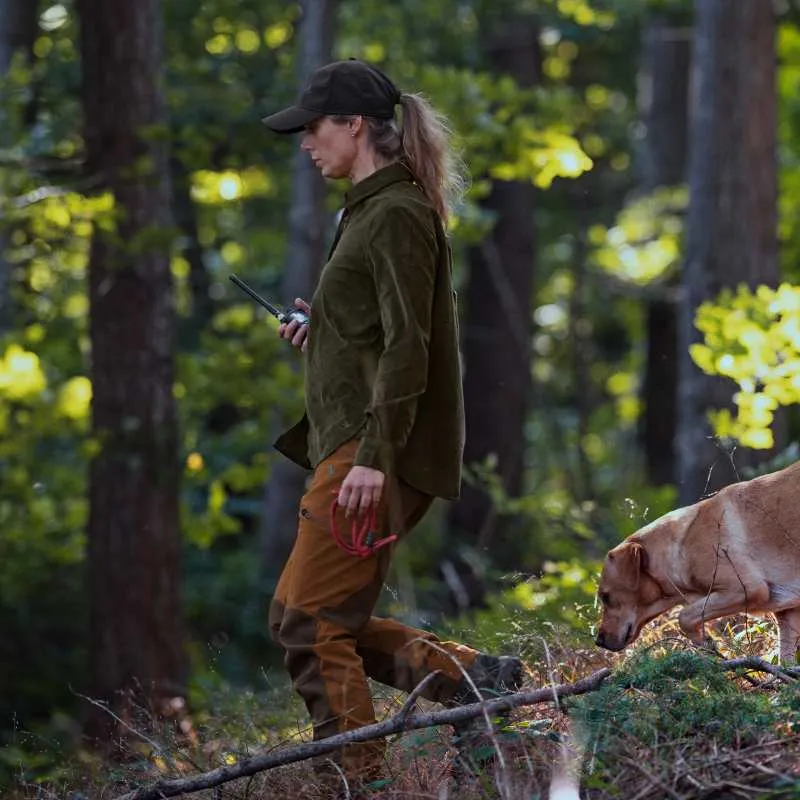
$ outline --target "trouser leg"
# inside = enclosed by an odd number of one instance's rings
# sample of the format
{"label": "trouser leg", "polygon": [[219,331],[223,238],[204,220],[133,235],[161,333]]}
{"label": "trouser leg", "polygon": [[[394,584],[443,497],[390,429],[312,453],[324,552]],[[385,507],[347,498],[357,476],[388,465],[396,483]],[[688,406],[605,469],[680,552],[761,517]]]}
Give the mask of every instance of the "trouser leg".
{"label": "trouser leg", "polygon": [[[382,548],[372,555],[362,558],[349,555],[338,546],[330,531],[329,513],[341,483],[351,468],[358,442],[348,442],[317,467],[301,504],[297,539],[278,585],[270,613],[270,630],[285,652],[285,663],[297,692],[302,696],[311,716],[315,740],[376,722],[363,660],[357,649],[357,637],[369,620],[377,600],[390,559],[390,548]],[[348,774],[369,779],[381,771],[385,743],[381,741],[348,746],[334,756]],[[340,530],[349,533],[351,521],[345,519],[343,509],[336,509],[336,520]],[[379,532],[385,535],[387,511],[385,502],[378,512]]]}
{"label": "trouser leg", "polygon": [[442,641],[433,634],[404,625],[394,620],[372,617],[359,634],[357,642],[357,652],[361,657],[366,673],[370,678],[403,691],[410,692],[432,672],[439,671],[439,675],[432,679],[422,694],[425,699],[445,703],[451,698],[465,670],[471,665],[478,654],[476,650],[456,642]]}
{"label": "trouser leg", "polygon": [[[374,710],[366,676],[409,692],[429,673],[438,669],[442,673],[430,683],[424,697],[442,702],[450,698],[464,668],[473,662],[477,652],[453,642],[441,642],[433,635],[393,621],[372,616],[392,555],[389,546],[366,558],[352,557],[338,547],[330,532],[329,511],[338,489],[352,464],[358,442],[349,442],[317,467],[301,504],[297,539],[277,586],[270,612],[270,629],[273,637],[285,650],[285,663],[297,692],[303,697],[311,716],[316,740],[375,722]],[[334,758],[350,773],[368,777],[379,772],[385,747],[382,741],[349,746]],[[409,530],[424,516],[432,499],[404,485],[394,502],[402,511],[401,533]],[[379,511],[380,534],[388,532],[386,502]],[[350,523],[338,509],[337,522],[341,531],[350,532]]]}

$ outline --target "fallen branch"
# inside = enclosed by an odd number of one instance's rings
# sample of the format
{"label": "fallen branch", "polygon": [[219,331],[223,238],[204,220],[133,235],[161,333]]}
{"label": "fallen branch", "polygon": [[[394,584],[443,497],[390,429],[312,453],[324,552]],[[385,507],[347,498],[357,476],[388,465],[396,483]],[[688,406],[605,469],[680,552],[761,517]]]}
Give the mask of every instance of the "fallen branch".
{"label": "fallen branch", "polygon": [[420,713],[409,716],[406,706],[397,714],[383,721],[317,741],[304,743],[249,758],[234,765],[225,766],[189,778],[160,780],[149,787],[142,787],[117,797],[116,800],[156,800],[215,787],[227,782],[331,752],[346,744],[370,741],[404,731],[458,723],[487,714],[493,715],[520,707],[552,702],[558,698],[577,695],[596,690],[611,673],[610,669],[604,668],[577,682],[510,694],[503,697],[446,710]]}
{"label": "fallen branch", "polygon": [[761,658],[753,656],[744,657],[721,661],[720,666],[725,670],[733,670],[742,668],[767,673],[786,683],[792,683],[800,677],[800,668],[796,667],[780,667],[773,665]]}

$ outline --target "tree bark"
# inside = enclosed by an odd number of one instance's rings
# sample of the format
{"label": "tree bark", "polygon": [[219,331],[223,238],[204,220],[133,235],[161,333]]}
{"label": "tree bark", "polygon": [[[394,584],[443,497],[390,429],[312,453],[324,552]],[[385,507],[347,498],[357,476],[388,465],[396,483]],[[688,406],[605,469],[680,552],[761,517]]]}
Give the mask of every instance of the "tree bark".
{"label": "tree bark", "polygon": [[[166,132],[166,112],[159,80],[163,66],[160,0],[77,0],[81,31],[87,177],[114,197],[116,227],[111,233],[96,225],[91,248],[89,274],[93,437],[99,448],[90,469],[88,552],[91,693],[125,721],[139,708],[158,713],[168,699],[183,693],[185,670],[179,585],[180,563],[178,433],[173,388],[173,293],[169,259],[171,228],[166,137],[153,135],[157,128]],[[114,719],[92,707],[86,730],[102,745],[114,742]]]}
{"label": "tree bark", "polygon": [[735,0],[695,0],[694,93],[692,113],[690,160],[690,193],[680,319],[680,402],[678,440],[680,502],[688,503],[737,479],[737,465],[758,460],[758,452],[737,453],[736,460],[714,443],[706,418],[708,410],[730,404],[732,393],[730,381],[704,375],[689,357],[688,347],[701,338],[693,323],[696,309],[704,301],[714,298],[724,287],[776,285],[779,277],[777,255],[776,99],[775,13],[772,2],[739,2]]}
{"label": "tree bark", "polygon": [[[685,182],[687,166],[689,69],[691,49],[688,35],[662,17],[655,17],[646,24],[642,38],[642,59],[640,75],[640,106],[645,132],[640,158],[643,192],[649,193],[662,186],[674,186]],[[675,447],[678,407],[678,365],[677,278],[667,281],[658,291],[658,296],[648,299],[646,310],[646,331],[647,343],[645,373],[642,392],[643,410],[641,437],[648,479],[655,485],[675,483]]]}
{"label": "tree bark", "polygon": [[178,156],[174,155],[170,160],[172,192],[172,206],[176,223],[181,232],[183,255],[189,265],[189,287],[192,300],[191,317],[187,325],[189,333],[185,338],[194,341],[199,337],[199,332],[209,323],[214,312],[214,302],[210,293],[212,280],[205,263],[203,248],[199,240],[197,210],[191,194],[191,175]]}
{"label": "tree bark", "polygon": [[5,75],[9,68],[14,54],[20,51],[30,53],[36,36],[38,15],[38,0],[0,0],[0,75]]}
{"label": "tree bark", "polygon": [[[325,208],[326,189],[324,181],[307,154],[297,148],[293,161],[287,254],[281,291],[286,303],[293,302],[297,296],[309,301],[325,258],[329,223]],[[298,508],[304,489],[306,474],[304,470],[282,457],[274,466],[265,489],[260,530],[262,575],[265,589],[270,594],[289,552],[296,533]],[[303,0],[300,28],[300,50],[297,67],[298,84],[304,84],[311,72],[330,61],[339,0]],[[292,421],[280,419],[275,427],[287,426]],[[292,363],[293,368],[300,369],[296,359]]]}
{"label": "tree bark", "polygon": [[[0,78],[5,77],[10,69],[14,55],[19,52],[24,52],[30,61],[37,30],[38,10],[38,0],[0,0]],[[9,244],[10,233],[4,226],[0,231],[0,333],[10,330],[14,324],[11,296],[12,264],[7,260],[5,252]],[[0,139],[0,144],[10,147],[14,143],[6,138],[16,132],[16,126],[0,119]]]}
{"label": "tree bark", "polygon": [[[531,183],[495,181],[484,206],[496,219],[495,226],[482,245],[469,251],[469,277],[465,293],[466,312],[463,343],[465,408],[467,433],[464,460],[466,466],[493,457],[496,461],[496,471],[508,496],[517,497],[522,489],[525,443],[524,426],[531,390],[531,309],[535,254],[534,212],[535,190]],[[513,75],[520,86],[529,87],[538,83],[540,71],[538,26],[533,18],[517,19],[498,28],[488,39],[487,56],[495,72]],[[489,494],[478,486],[464,484],[461,497],[450,510],[449,525],[453,539],[466,540],[479,549],[486,550],[491,542],[494,557],[502,563],[504,522],[495,514]]]}

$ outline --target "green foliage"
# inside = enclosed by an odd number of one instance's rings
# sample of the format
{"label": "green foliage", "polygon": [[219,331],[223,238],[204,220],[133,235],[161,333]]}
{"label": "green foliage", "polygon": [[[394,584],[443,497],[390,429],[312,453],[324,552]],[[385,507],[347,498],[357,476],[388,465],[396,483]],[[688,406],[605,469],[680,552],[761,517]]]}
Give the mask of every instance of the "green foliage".
{"label": "green foliage", "polygon": [[540,575],[528,579],[490,597],[486,608],[477,610],[445,623],[448,635],[487,652],[498,653],[518,653],[532,663],[541,662],[546,642],[556,639],[561,647],[569,644],[587,647],[594,635],[593,627],[597,617],[595,605],[596,580],[600,567],[600,563],[573,560],[568,562],[546,562]]}
{"label": "green foliage", "polygon": [[[184,475],[182,514],[187,566],[185,588],[189,620],[196,636],[254,636],[265,647],[261,610],[245,599],[255,579],[254,538],[260,524],[260,492],[275,457],[270,448],[270,431],[300,413],[302,376],[290,364],[295,355],[279,347],[272,322],[228,288],[227,275],[232,268],[274,297],[281,277],[292,140],[268,135],[258,121],[263,113],[295,96],[294,62],[298,6],[275,1],[223,0],[200,4],[179,0],[165,4],[166,93],[171,115],[170,128],[142,131],[147,138],[170,139],[175,162],[186,173],[188,199],[175,181],[177,217],[194,223],[215,311],[206,322],[197,319],[186,228],[171,246],[181,333],[176,392],[181,420]],[[113,198],[86,198],[78,166],[82,155],[77,24],[72,2],[45,8],[31,65],[18,58],[5,83],[1,151],[12,166],[2,172],[3,205],[2,230],[12,266],[12,324],[0,343],[0,520],[0,616],[8,641],[32,654],[69,640],[68,657],[53,653],[51,673],[25,670],[26,684],[13,658],[2,659],[10,671],[0,687],[16,687],[15,707],[26,716],[75,705],[65,686],[82,684],[85,604],[82,584],[87,464],[97,445],[89,436],[89,403],[86,277],[89,238],[94,225],[108,233],[113,227]],[[453,119],[474,176],[472,200],[458,221],[455,245],[478,240],[494,221],[479,214],[474,201],[487,194],[491,178],[515,177],[560,189],[555,176],[577,176],[609,146],[591,120],[619,118],[619,98],[593,82],[588,115],[582,92],[574,92],[567,81],[579,52],[566,31],[581,28],[601,36],[614,19],[583,1],[546,4],[549,33],[543,44],[549,84],[528,91],[489,72],[481,48],[480,14],[528,14],[526,3],[491,4],[490,10],[461,4],[380,4],[367,10],[344,2],[336,46],[340,56],[362,55],[386,67],[404,88],[421,89]],[[413,568],[423,572],[431,566],[420,553]],[[25,121],[35,98],[36,126]]]}
{"label": "green foliage", "polygon": [[589,232],[590,243],[594,246],[593,260],[596,265],[621,282],[637,285],[645,285],[674,276],[680,257],[683,214],[688,202],[688,191],[684,188],[661,188],[652,193],[636,198],[621,210],[613,227],[594,226]]}
{"label": "green foliage", "polygon": [[[611,441],[594,432],[608,426],[613,408],[604,408],[592,422],[592,431],[582,442],[569,436],[568,447],[575,448],[581,446],[588,452],[595,480],[592,488],[604,499],[579,499],[557,457],[545,460],[544,456],[536,466],[541,482],[521,497],[513,498],[508,496],[496,471],[496,462],[491,458],[466,470],[466,480],[482,487],[489,495],[498,514],[516,517],[524,545],[517,546],[520,562],[530,568],[542,566],[552,560],[558,563],[603,556],[605,551],[646,524],[673,509],[676,497],[675,487],[668,485],[656,487],[646,485],[636,476],[628,476],[628,483],[624,482],[622,470],[616,459],[625,456],[616,451]],[[545,433],[536,432],[540,442],[548,442]]]}
{"label": "green foliage", "polygon": [[612,769],[619,756],[634,753],[639,746],[654,754],[660,745],[701,740],[704,749],[729,746],[744,747],[766,739],[790,735],[799,721],[794,692],[784,692],[778,698],[762,692],[744,690],[733,674],[722,671],[716,661],[695,652],[673,651],[658,659],[641,650],[599,690],[568,702],[570,714],[590,750],[596,754],[594,769],[599,773]]}
{"label": "green foliage", "polygon": [[737,408],[736,418],[726,408],[712,413],[712,421],[716,434],[724,439],[731,439],[751,448],[771,448],[774,442],[771,426],[776,408],[800,403],[800,288],[783,283],[777,290],[762,285],[754,292],[741,285],[736,292],[724,290],[715,301],[702,304],[697,312],[696,326],[704,334],[704,344],[691,345],[690,354],[696,364],[707,374],[724,376],[736,382],[739,390],[732,396]]}
{"label": "green foliage", "polygon": [[[465,247],[479,243],[496,220],[479,205],[497,180],[527,180],[539,187],[536,222],[538,247],[532,368],[538,400],[527,427],[526,487],[521,499],[504,496],[493,463],[470,465],[470,478],[487,486],[498,512],[520,518],[512,546],[522,568],[536,577],[500,592],[485,609],[452,624],[453,634],[491,650],[516,649],[540,660],[544,641],[588,643],[594,621],[594,578],[605,549],[674,505],[675,490],[644,485],[636,446],[642,319],[640,294],[618,292],[620,283],[642,286],[670,278],[677,260],[685,192],[671,189],[624,205],[633,183],[636,26],[651,10],[685,21],[690,13],[688,0],[655,0],[639,5],[623,0],[483,0],[474,3],[413,1],[401,3],[342,3],[336,56],[364,56],[385,68],[404,90],[421,90],[451,118],[474,180],[468,199],[452,225],[457,277],[466,273]],[[232,269],[278,300],[286,243],[290,155],[297,142],[267,134],[258,118],[294,98],[299,5],[278,0],[172,0],[164,4],[167,61],[164,82],[171,117],[169,129],[144,131],[149,138],[169,138],[174,160],[175,211],[182,228],[178,240],[157,244],[172,251],[180,334],[175,392],[182,422],[184,591],[192,660],[192,704],[211,738],[221,718],[231,725],[219,734],[234,742],[263,743],[267,726],[287,733],[290,713],[270,717],[229,682],[246,680],[278,654],[266,641],[265,612],[258,589],[257,534],[270,523],[260,518],[262,488],[276,457],[271,448],[271,431],[300,414],[302,377],[291,352],[276,340],[273,321],[228,286]],[[78,35],[73,2],[44,7],[32,64],[18,57],[3,82],[0,106],[0,239],[11,266],[11,316],[0,321],[0,706],[14,710],[23,733],[9,731],[0,754],[0,780],[23,767],[26,779],[59,778],[58,754],[72,742],[76,696],[85,680],[86,608],[83,572],[88,461],[98,445],[90,438],[86,272],[91,227],[113,228],[113,198],[88,198],[82,171]],[[799,275],[800,105],[797,28],[785,22],[779,35],[781,257],[788,278]],[[493,71],[485,45],[494,25],[529,16],[538,13],[543,73],[540,85],[527,89]],[[433,565],[444,547],[438,517],[398,553],[397,564],[425,601],[436,595]],[[775,322],[757,297],[744,302],[747,331],[759,324],[774,351]],[[714,353],[717,367],[725,351],[761,367],[769,360],[723,337]],[[211,313],[202,318],[193,287],[198,261],[210,285]],[[794,384],[786,375],[778,392],[753,372],[755,394],[786,399]],[[208,699],[215,690],[243,700],[238,707]]]}
{"label": "green foliage", "polygon": [[785,23],[779,26],[777,44],[779,64],[777,79],[780,112],[778,118],[779,193],[778,204],[779,217],[778,228],[781,245],[779,256],[784,278],[796,284],[800,279],[800,230],[796,223],[800,213],[800,65],[800,28],[795,20],[795,24]]}
{"label": "green foliage", "polygon": [[[11,222],[11,246],[6,252],[15,274],[26,278],[14,284],[12,298],[20,306],[20,327],[0,337],[0,528],[0,626],[6,632],[0,645],[0,707],[15,708],[22,718],[49,713],[54,707],[71,703],[69,681],[77,682],[82,670],[86,623],[82,565],[84,554],[84,528],[87,516],[86,463],[92,444],[88,437],[88,414],[91,389],[85,374],[86,299],[83,289],[91,221],[104,207],[104,200],[88,201],[72,192],[15,208]],[[38,664],[37,669],[19,669],[19,664]],[[19,184],[22,190],[30,187],[30,179]]]}

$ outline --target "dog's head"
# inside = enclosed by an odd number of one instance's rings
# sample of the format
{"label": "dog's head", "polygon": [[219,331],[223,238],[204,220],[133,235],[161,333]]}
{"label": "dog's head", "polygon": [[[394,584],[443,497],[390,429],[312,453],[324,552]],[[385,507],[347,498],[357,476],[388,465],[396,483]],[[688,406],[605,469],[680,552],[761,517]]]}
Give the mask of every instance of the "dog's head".
{"label": "dog's head", "polygon": [[602,617],[596,641],[597,645],[613,651],[620,651],[635,640],[644,624],[657,615],[653,611],[654,594],[655,582],[646,574],[647,564],[647,552],[640,542],[625,541],[607,554],[602,571],[598,588],[598,597],[602,607]]}

